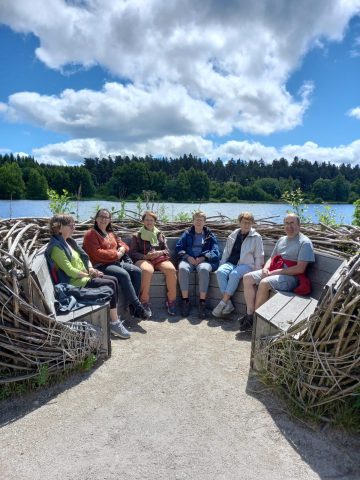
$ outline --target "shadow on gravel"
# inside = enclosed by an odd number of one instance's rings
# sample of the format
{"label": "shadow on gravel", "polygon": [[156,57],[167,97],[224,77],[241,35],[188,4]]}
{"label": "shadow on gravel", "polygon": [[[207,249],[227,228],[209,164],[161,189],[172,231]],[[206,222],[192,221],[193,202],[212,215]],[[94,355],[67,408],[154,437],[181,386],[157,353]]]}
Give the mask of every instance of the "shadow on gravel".
{"label": "shadow on gravel", "polygon": [[285,403],[272,389],[261,383],[255,372],[250,369],[247,384],[246,393],[261,402],[267,410],[280,431],[289,443],[307,464],[318,474],[320,479],[327,480],[360,480],[360,435],[353,435],[330,427],[327,423],[313,425],[291,416]]}
{"label": "shadow on gravel", "polygon": [[237,334],[236,332],[235,339],[238,341],[244,341],[251,342],[252,336],[252,332],[250,331],[239,331],[239,326],[237,329]]}
{"label": "shadow on gravel", "polygon": [[146,326],[146,321],[148,320],[142,320],[134,318],[129,318],[124,321],[124,325],[131,333],[135,332],[138,333],[145,334],[147,333]]}
{"label": "shadow on gravel", "polygon": [[[234,337],[238,340],[237,335],[239,332],[239,324],[237,318],[237,316],[231,316],[228,318],[217,319],[217,318],[210,316],[208,318],[208,326],[214,328],[220,328],[225,331],[231,331],[236,333],[236,337]],[[241,338],[242,341],[246,338]],[[250,338],[251,340],[251,335]]]}
{"label": "shadow on gravel", "polygon": [[[103,365],[106,360],[98,360],[96,364],[87,372],[76,373],[70,374],[71,376],[61,381],[61,383],[45,387],[40,387],[40,389],[32,392],[27,393],[21,396],[0,401],[0,428],[8,424],[12,423],[36,410],[44,405],[54,402],[57,396],[67,390],[72,388],[90,377],[97,369]],[[115,338],[114,341],[124,341],[118,338]]]}

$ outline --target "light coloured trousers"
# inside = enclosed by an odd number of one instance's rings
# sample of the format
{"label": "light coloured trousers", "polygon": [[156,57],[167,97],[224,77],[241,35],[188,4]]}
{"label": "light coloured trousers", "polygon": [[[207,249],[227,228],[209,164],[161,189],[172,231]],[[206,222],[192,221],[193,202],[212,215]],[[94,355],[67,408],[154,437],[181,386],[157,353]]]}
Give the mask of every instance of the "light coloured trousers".
{"label": "light coloured trousers", "polygon": [[209,282],[209,274],[212,270],[211,266],[208,262],[204,262],[197,265],[192,265],[186,261],[181,261],[179,265],[179,282],[181,291],[189,291],[189,279],[191,271],[197,271],[199,278],[199,293],[207,293]]}
{"label": "light coloured trousers", "polygon": [[225,263],[219,267],[216,273],[219,288],[222,295],[227,294],[231,296],[235,293],[240,281],[244,275],[253,270],[250,266],[243,264],[235,265],[231,263]]}
{"label": "light coloured trousers", "polygon": [[166,261],[159,264],[154,267],[150,261],[144,260],[140,260],[135,263],[142,271],[141,281],[140,296],[140,301],[143,303],[149,303],[150,299],[150,292],[151,280],[155,269],[156,270],[161,271],[165,275],[165,279],[167,288],[167,293],[168,301],[172,301],[176,300],[176,287],[177,281],[176,270],[174,266],[170,261]]}

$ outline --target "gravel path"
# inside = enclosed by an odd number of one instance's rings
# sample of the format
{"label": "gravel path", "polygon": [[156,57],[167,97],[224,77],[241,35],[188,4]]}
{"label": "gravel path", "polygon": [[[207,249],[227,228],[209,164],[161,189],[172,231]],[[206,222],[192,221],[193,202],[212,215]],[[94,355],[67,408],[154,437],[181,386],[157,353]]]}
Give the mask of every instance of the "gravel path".
{"label": "gravel path", "polygon": [[287,415],[282,405],[249,371],[250,337],[237,334],[234,324],[221,325],[214,320],[198,323],[195,317],[188,320],[162,320],[145,322],[133,327],[133,337],[128,341],[114,339],[112,357],[90,373],[73,377],[60,386],[29,395],[25,398],[0,403],[0,479],[5,480],[53,480],[167,479],[232,480],[334,479],[351,480],[360,479],[360,438],[317,428],[313,429]]}

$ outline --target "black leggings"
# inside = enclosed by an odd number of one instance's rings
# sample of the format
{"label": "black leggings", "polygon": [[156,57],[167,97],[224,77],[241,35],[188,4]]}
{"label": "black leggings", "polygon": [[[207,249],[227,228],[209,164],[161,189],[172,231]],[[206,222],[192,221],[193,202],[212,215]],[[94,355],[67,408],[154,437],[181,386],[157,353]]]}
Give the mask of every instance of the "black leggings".
{"label": "black leggings", "polygon": [[110,308],[112,309],[117,307],[118,295],[119,295],[118,290],[118,283],[117,278],[112,276],[105,275],[102,277],[97,277],[92,279],[86,284],[86,288],[96,288],[102,286],[109,286],[113,291],[114,292],[110,300]]}

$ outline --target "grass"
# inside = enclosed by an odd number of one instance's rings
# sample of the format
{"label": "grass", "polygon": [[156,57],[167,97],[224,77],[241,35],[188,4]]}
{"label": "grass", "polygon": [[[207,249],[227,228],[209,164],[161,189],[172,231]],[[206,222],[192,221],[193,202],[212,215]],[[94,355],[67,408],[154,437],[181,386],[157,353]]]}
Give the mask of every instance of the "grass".
{"label": "grass", "polygon": [[61,383],[66,379],[75,373],[82,373],[91,370],[94,366],[97,360],[95,355],[90,355],[81,363],[68,370],[49,374],[48,367],[46,364],[40,366],[38,374],[32,378],[23,381],[7,383],[0,385],[0,401],[15,397],[22,396],[45,387],[49,387]]}
{"label": "grass", "polygon": [[337,401],[315,407],[303,405],[297,400],[296,395],[289,392],[281,381],[274,383],[266,372],[259,372],[258,377],[262,383],[266,384],[282,400],[286,403],[288,413],[293,417],[308,424],[319,424],[324,422],[328,423],[337,428],[343,429],[350,433],[360,433],[360,386],[356,391],[354,395],[341,399]]}

